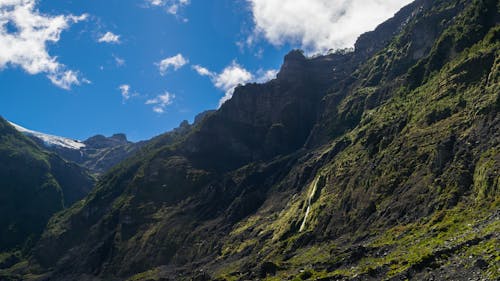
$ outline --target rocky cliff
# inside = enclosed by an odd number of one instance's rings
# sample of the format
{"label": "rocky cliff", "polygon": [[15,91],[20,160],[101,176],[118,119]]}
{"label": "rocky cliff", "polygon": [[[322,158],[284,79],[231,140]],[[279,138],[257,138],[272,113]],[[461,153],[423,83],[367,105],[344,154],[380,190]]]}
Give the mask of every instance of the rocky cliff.
{"label": "rocky cliff", "polygon": [[500,181],[500,117],[500,4],[494,0],[417,0],[374,31],[361,36],[353,52],[340,52],[308,59],[298,50],[287,55],[277,79],[265,84],[250,84],[237,88],[232,99],[175,138],[168,134],[156,138],[135,155],[117,166],[104,176],[86,199],[52,218],[42,237],[24,263],[3,272],[12,279],[36,276],[38,280],[430,280],[468,280],[472,278],[495,280],[499,277]]}

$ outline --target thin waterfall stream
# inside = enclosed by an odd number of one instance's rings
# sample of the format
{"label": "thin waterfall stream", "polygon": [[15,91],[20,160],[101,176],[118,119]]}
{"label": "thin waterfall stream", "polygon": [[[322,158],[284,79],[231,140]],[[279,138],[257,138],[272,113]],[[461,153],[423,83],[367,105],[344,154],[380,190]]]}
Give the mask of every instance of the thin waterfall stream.
{"label": "thin waterfall stream", "polygon": [[312,185],[312,189],[309,194],[307,201],[307,206],[304,218],[299,229],[299,232],[302,232],[304,229],[306,225],[307,220],[310,212],[311,206],[317,190],[318,180],[319,182],[318,177],[313,181]]}

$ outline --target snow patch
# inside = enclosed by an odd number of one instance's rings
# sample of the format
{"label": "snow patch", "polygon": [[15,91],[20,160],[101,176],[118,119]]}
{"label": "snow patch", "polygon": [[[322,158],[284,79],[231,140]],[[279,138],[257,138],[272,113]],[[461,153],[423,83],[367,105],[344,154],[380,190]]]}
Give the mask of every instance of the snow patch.
{"label": "snow patch", "polygon": [[80,141],[57,136],[50,135],[30,130],[11,122],[9,122],[15,129],[24,134],[35,137],[41,140],[47,146],[57,146],[70,149],[79,150],[85,147],[85,144]]}

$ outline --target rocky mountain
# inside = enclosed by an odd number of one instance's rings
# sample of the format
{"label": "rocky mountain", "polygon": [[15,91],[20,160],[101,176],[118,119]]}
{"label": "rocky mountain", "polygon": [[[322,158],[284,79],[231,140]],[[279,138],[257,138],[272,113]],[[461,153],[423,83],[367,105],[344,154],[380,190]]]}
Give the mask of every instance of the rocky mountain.
{"label": "rocky mountain", "polygon": [[128,141],[124,134],[116,134],[110,137],[106,137],[101,135],[97,135],[84,141],[85,147],[75,152],[66,151],[65,155],[63,151],[59,152],[64,158],[79,164],[96,174],[102,174],[104,173],[114,166],[132,155],[146,143],[142,142],[135,143]]}
{"label": "rocky mountain", "polygon": [[[46,152],[0,117],[0,248],[2,252],[14,250],[27,250],[37,240],[49,219],[53,214],[71,205],[88,194],[95,181],[85,170],[76,165],[63,160],[55,154]],[[5,267],[5,261],[1,261],[0,267]]]}
{"label": "rocky mountain", "polygon": [[85,199],[52,217],[41,238],[21,262],[0,273],[7,280],[406,280],[497,280],[500,276],[500,175],[500,3],[496,0],[416,0],[375,30],[359,37],[353,52],[341,52],[310,58],[295,50],[288,54],[276,79],[264,84],[250,84],[237,88],[233,97],[218,110],[204,115],[193,125],[184,126],[183,133],[162,135],[149,142],[134,155],[113,168],[100,179],[95,188]]}
{"label": "rocky mountain", "polygon": [[190,131],[193,126],[202,120],[204,116],[214,111],[207,111],[197,115],[192,125],[187,121],[183,121],[179,126],[171,131],[150,140],[137,142],[135,143],[128,140],[125,134],[115,134],[110,137],[106,137],[102,135],[98,135],[91,137],[84,141],[75,140],[57,136],[50,135],[30,130],[11,122],[9,123],[20,132],[30,138],[41,147],[60,156],[64,159],[75,163],[88,170],[96,176],[102,175],[116,165],[133,155],[150,141],[161,138],[164,144],[173,142]]}
{"label": "rocky mountain", "polygon": [[32,139],[40,146],[48,150],[57,154],[64,159],[78,164],[87,169],[97,176],[104,173],[112,167],[130,156],[146,143],[144,142],[133,143],[127,140],[126,135],[122,134],[116,134],[110,137],[106,137],[102,135],[96,135],[84,141],[79,141],[57,136],[50,135],[30,130],[13,123],[11,123],[16,129]]}

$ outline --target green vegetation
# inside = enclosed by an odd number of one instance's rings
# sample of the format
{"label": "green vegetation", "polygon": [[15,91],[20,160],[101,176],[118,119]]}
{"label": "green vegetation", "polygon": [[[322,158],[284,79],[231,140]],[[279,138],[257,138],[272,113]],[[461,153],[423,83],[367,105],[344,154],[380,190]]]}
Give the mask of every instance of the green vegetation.
{"label": "green vegetation", "polygon": [[[93,179],[81,169],[65,162],[56,156],[45,152],[29,139],[18,132],[4,120],[0,118],[0,214],[0,252],[6,252],[19,250],[23,254],[27,254],[38,238],[50,217],[56,212],[73,203],[77,198],[81,199],[90,189],[93,183]],[[73,185],[73,180],[79,184]],[[19,254],[15,254],[18,259]]]}
{"label": "green vegetation", "polygon": [[[500,188],[500,140],[498,133],[500,126],[500,3],[492,0],[441,0],[424,7],[417,6],[394,28],[395,37],[365,60],[359,52],[331,55],[344,57],[343,66],[349,71],[325,93],[316,93],[319,82],[287,68],[293,82],[277,80],[265,85],[252,84],[239,89],[233,99],[190,131],[177,138],[162,135],[147,145],[135,156],[123,162],[103,177],[89,196],[65,211],[53,216],[30,258],[30,264],[18,263],[18,276],[47,273],[56,280],[64,280],[66,271],[105,279],[156,280],[175,277],[179,280],[210,280],[207,273],[217,280],[253,280],[388,279],[441,280],[480,277],[491,281],[499,278]],[[302,110],[315,112],[316,123],[304,138],[303,118],[292,115]],[[320,107],[299,107],[311,100],[311,91],[322,98]],[[315,62],[293,52],[291,58],[307,65]],[[43,177],[47,190],[55,186],[57,177]],[[281,89],[291,89],[284,102],[278,99]],[[283,142],[279,152],[266,150],[263,144],[273,147]],[[284,103],[282,116],[277,108]]]}

